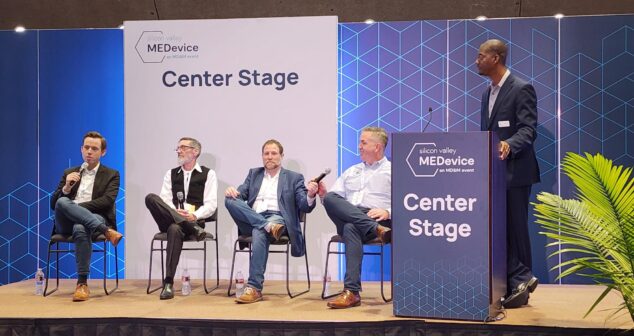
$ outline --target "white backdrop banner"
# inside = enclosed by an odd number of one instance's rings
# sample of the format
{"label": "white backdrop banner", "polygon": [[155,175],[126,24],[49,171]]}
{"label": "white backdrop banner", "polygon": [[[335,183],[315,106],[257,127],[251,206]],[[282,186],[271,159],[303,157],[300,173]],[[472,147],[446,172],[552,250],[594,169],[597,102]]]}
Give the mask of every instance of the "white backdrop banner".
{"label": "white backdrop banner", "polygon": [[[224,190],[229,186],[237,186],[243,182],[249,168],[262,166],[261,146],[267,139],[275,138],[284,145],[284,167],[303,173],[307,181],[328,168],[337,169],[337,17],[298,17],[289,18],[167,21],[125,21],[125,73],[126,273],[127,278],[146,278],[148,274],[150,241],[158,228],[145,206],[144,199],[148,193],[159,193],[165,172],[177,166],[175,148],[179,138],[186,136],[198,139],[203,144],[199,163],[216,171],[218,178],[219,233],[221,278],[228,280],[234,241],[237,237],[237,228],[224,207]],[[335,230],[319,203],[315,210],[308,217],[307,241],[311,278],[318,279],[323,273],[325,244]],[[203,259],[199,252],[185,252],[181,256],[179,270],[187,267],[194,278],[202,278]],[[283,279],[286,261],[282,255],[270,255],[265,279]],[[292,279],[304,279],[306,275],[303,258],[292,258]],[[213,245],[208,250],[208,277],[215,278],[215,255]],[[235,268],[248,275],[248,257],[239,253]],[[160,258],[157,253],[154,260],[154,279],[160,279]],[[328,186],[333,184],[335,173],[325,179]]]}

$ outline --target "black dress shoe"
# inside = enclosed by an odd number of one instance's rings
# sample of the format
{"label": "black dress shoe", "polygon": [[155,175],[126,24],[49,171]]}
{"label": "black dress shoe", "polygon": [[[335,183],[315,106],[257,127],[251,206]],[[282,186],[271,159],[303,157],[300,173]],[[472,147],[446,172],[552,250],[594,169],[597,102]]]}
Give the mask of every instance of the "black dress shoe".
{"label": "black dress shoe", "polygon": [[163,288],[160,294],[160,299],[163,300],[173,299],[174,295],[173,288],[173,284],[169,283],[166,283]]}
{"label": "black dress shoe", "polygon": [[201,241],[205,239],[207,235],[206,231],[202,228],[198,226],[195,227],[196,232],[195,234],[197,241]]}
{"label": "black dress shoe", "polygon": [[504,308],[509,309],[518,308],[524,305],[528,304],[529,296],[529,292],[526,283],[522,283],[513,290],[511,294],[506,297],[502,300],[502,304]]}
{"label": "black dress shoe", "polygon": [[533,277],[527,282],[527,286],[529,293],[533,293],[537,287],[539,283],[538,279],[539,278]]}

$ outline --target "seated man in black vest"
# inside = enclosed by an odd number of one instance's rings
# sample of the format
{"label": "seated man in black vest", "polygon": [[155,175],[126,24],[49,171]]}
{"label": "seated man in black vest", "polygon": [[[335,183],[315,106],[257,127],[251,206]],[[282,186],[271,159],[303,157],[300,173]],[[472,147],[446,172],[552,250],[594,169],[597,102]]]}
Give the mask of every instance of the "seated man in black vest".
{"label": "seated man in black vest", "polygon": [[167,171],[164,178],[160,195],[151,193],[146,196],[145,203],[157,224],[161,232],[167,232],[166,263],[166,276],[163,282],[163,289],[160,295],[160,300],[173,299],[173,279],[176,271],[185,237],[192,235],[196,236],[199,241],[205,238],[205,219],[213,215],[217,208],[217,179],[214,171],[197,163],[197,159],[201,152],[201,144],[194,138],[184,137],[179,140],[178,145],[175,150],[178,156],[178,162],[180,166]]}

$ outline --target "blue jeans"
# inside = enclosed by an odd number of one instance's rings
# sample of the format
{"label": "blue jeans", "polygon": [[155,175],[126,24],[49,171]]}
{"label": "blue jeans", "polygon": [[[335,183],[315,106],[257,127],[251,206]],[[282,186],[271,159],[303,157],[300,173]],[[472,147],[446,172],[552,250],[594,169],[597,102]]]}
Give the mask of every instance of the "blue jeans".
{"label": "blue jeans", "polygon": [[[333,192],[328,192],[324,198],[323,205],[328,215],[335,225],[337,229],[337,234],[341,236],[345,245],[346,267],[346,272],[344,278],[344,288],[356,292],[361,291],[361,282],[360,278],[363,253],[363,243],[376,238],[376,229],[379,223],[366,215],[369,209],[358,208],[339,195]],[[392,222],[388,220],[380,222],[382,225],[390,227]]]}
{"label": "blue jeans", "polygon": [[77,270],[78,275],[88,275],[90,270],[90,263],[92,251],[92,235],[94,231],[104,232],[108,229],[105,224],[105,220],[101,215],[95,214],[75,203],[67,197],[60,197],[55,204],[55,232],[62,234],[72,234],[73,240],[75,244],[75,250]]}
{"label": "blue jeans", "polygon": [[225,200],[225,206],[238,227],[241,235],[252,236],[252,255],[250,259],[248,285],[260,291],[263,289],[264,275],[268,258],[270,242],[274,239],[264,228],[268,222],[285,225],[284,219],[281,217],[279,212],[266,211],[261,213],[257,213],[244,201],[227,197]]}

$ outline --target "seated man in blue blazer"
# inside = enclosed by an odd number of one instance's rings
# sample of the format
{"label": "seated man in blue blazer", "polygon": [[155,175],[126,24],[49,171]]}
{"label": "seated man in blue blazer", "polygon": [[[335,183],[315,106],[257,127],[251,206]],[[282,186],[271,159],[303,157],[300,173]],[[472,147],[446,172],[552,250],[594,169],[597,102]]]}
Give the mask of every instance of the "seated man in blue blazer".
{"label": "seated man in blue blazer", "polygon": [[504,42],[495,39],[486,41],[480,46],[476,64],[480,75],[490,77],[491,85],[483,92],[481,110],[481,130],[496,132],[500,140],[498,158],[506,161],[506,201],[507,269],[507,292],[502,303],[505,308],[517,308],[528,303],[530,293],[536,289],[539,280],[532,273],[532,265],[530,241],[528,226],[528,207],[532,184],[540,182],[540,174],[534,148],[534,144],[537,137],[537,99],[534,87],[525,81],[513,75],[505,65],[508,49]]}
{"label": "seated man in blue blazer", "polygon": [[262,155],[263,167],[254,168],[250,169],[244,183],[237,188],[233,187],[228,187],[225,192],[225,205],[231,216],[236,223],[242,235],[252,235],[252,256],[250,260],[248,282],[243,294],[235,300],[239,303],[252,303],[261,301],[264,278],[270,243],[279,239],[286,232],[291,241],[291,254],[296,257],[304,256],[305,250],[305,243],[302,235],[299,217],[301,212],[308,213],[312,211],[315,206],[315,198],[318,188],[317,183],[311,181],[307,188],[302,174],[282,168],[281,163],[283,156],[283,146],[276,140],[272,139],[265,142],[262,148]]}

